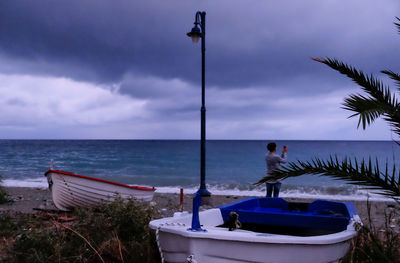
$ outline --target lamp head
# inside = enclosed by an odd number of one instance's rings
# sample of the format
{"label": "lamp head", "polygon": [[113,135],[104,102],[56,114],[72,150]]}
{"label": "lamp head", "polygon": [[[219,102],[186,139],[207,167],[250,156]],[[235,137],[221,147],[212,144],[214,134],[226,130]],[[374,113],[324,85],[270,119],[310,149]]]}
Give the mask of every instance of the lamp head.
{"label": "lamp head", "polygon": [[193,43],[197,43],[202,36],[202,34],[200,28],[199,28],[197,23],[194,24],[196,25],[192,28],[191,32],[187,33],[187,36],[191,37]]}

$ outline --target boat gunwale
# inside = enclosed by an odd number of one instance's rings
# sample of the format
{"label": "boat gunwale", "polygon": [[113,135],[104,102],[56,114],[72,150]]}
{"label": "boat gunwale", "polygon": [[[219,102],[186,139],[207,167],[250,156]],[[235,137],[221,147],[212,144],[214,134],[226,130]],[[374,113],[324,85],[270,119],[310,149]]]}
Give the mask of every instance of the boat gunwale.
{"label": "boat gunwale", "polygon": [[143,186],[130,186],[128,185],[115,182],[97,178],[81,175],[76,174],[68,172],[51,169],[45,173],[46,178],[48,174],[52,173],[70,176],[79,178],[86,179],[99,182],[110,184],[118,186],[136,190],[147,191],[153,191],[157,190],[153,187],[152,188]]}
{"label": "boat gunwale", "polygon": [[[104,199],[104,197],[111,198],[111,197],[115,197],[116,193],[115,191],[105,191],[104,189],[91,186],[80,183],[77,183],[81,181],[72,181],[70,180],[67,182],[70,189],[72,188],[74,193],[81,193],[87,196],[91,196],[93,198]],[[126,193],[118,193],[121,197],[125,196],[129,197],[133,193],[128,193],[124,192]],[[64,190],[66,188],[65,187],[61,185],[58,187],[63,187]],[[62,184],[61,179],[57,178],[58,179]],[[107,192],[109,194],[104,194]],[[54,183],[54,179],[53,177],[53,181]],[[129,187],[129,191],[131,190]],[[136,193],[140,193],[140,190],[139,192]]]}
{"label": "boat gunwale", "polygon": [[[361,221],[358,215],[354,215],[350,220],[346,230],[326,235],[308,236],[293,236],[274,234],[256,232],[240,229],[233,231],[229,231],[226,229],[211,225],[204,225],[203,228],[206,232],[189,231],[187,226],[182,226],[175,223],[180,223],[186,219],[191,218],[192,214],[190,214],[177,218],[172,217],[168,218],[157,219],[150,222],[150,227],[154,230],[159,229],[159,231],[177,235],[188,238],[201,239],[209,239],[236,242],[250,242],[261,243],[301,245],[302,244],[307,245],[327,245],[350,241],[357,233],[354,227],[354,223]],[[220,208],[216,208],[207,210],[200,212],[200,216],[206,212],[213,210],[217,212]]]}
{"label": "boat gunwale", "polygon": [[[336,233],[326,235],[305,237],[295,236],[290,236],[275,234],[262,234],[258,232],[246,231],[236,231],[235,235],[229,234],[229,236],[225,235],[225,233],[229,233],[229,230],[222,230],[215,227],[202,227],[208,232],[200,233],[187,230],[188,227],[177,226],[161,226],[159,231],[177,235],[188,238],[201,239],[207,239],[238,242],[263,243],[301,245],[329,245],[348,241],[355,236],[357,232],[354,230],[346,230]],[[155,230],[159,227],[154,228],[150,227]]]}

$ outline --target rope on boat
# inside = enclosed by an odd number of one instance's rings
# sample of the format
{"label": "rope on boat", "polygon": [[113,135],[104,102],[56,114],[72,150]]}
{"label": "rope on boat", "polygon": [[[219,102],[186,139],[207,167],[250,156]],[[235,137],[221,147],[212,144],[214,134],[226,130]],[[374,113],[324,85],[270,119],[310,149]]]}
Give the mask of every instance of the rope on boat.
{"label": "rope on boat", "polygon": [[[160,230],[162,226],[187,226],[183,223],[168,223],[168,222],[159,225],[156,230],[156,240],[157,244],[161,259],[161,263],[164,263],[165,261],[161,247],[159,239],[159,230]],[[187,258],[188,262],[197,263],[196,261],[189,261],[189,258],[194,255],[191,255]]]}
{"label": "rope on boat", "polygon": [[161,225],[159,225],[156,230],[156,240],[157,244],[161,259],[161,263],[164,263],[164,259],[162,251],[159,240],[159,231],[161,227]]}
{"label": "rope on boat", "polygon": [[187,260],[187,263],[196,263],[198,262],[194,259],[194,255],[189,255],[186,260]]}

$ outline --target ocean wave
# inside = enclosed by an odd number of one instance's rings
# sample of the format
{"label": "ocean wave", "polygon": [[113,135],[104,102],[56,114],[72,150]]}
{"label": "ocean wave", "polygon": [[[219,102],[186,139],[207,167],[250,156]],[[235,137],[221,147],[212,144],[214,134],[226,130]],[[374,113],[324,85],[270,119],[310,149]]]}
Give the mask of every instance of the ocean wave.
{"label": "ocean wave", "polygon": [[41,177],[39,178],[32,178],[20,180],[14,179],[3,179],[1,185],[5,187],[19,187],[38,188],[44,188],[42,189],[48,188],[48,183],[46,178],[45,177]]}
{"label": "ocean wave", "polygon": [[[376,190],[363,189],[357,186],[346,185],[332,186],[303,186],[286,184],[281,188],[280,197],[287,198],[317,199],[338,200],[353,200],[390,201],[394,199],[382,195]],[[231,184],[215,184],[207,185],[207,189],[214,195],[254,196],[265,197],[265,187],[256,187],[250,184]],[[40,188],[44,189],[48,188],[48,183],[46,177],[39,177],[41,178],[19,179],[3,179],[2,184],[1,185],[5,187],[17,187]],[[200,188],[196,185],[191,185],[189,186],[156,186],[156,193],[168,193],[179,194],[182,187],[185,194],[194,194]]]}
{"label": "ocean wave", "polygon": [[[373,201],[393,201],[393,198],[381,195],[377,190],[371,190],[355,187],[351,190],[335,189],[323,187],[316,188],[306,187],[301,187],[297,188],[283,189],[280,193],[280,197],[285,198],[317,199],[335,200],[346,201],[344,200],[353,201],[364,201],[368,200]],[[238,188],[233,188],[227,189],[220,186],[208,186],[207,189],[214,195],[248,196],[254,196],[261,197],[265,196],[265,189],[260,189],[245,190]],[[180,194],[180,187],[173,186],[167,187],[156,187],[156,193],[167,193]],[[197,187],[182,187],[185,194],[193,194],[197,192],[199,188]]]}

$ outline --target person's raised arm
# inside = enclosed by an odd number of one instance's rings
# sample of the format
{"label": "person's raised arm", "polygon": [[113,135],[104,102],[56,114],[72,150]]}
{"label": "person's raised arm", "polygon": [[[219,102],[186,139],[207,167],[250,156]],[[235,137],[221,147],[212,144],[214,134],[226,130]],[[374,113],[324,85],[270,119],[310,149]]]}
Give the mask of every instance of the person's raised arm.
{"label": "person's raised arm", "polygon": [[288,160],[287,155],[288,147],[286,146],[284,146],[282,150],[282,152],[281,157],[279,161],[282,163],[287,163]]}

